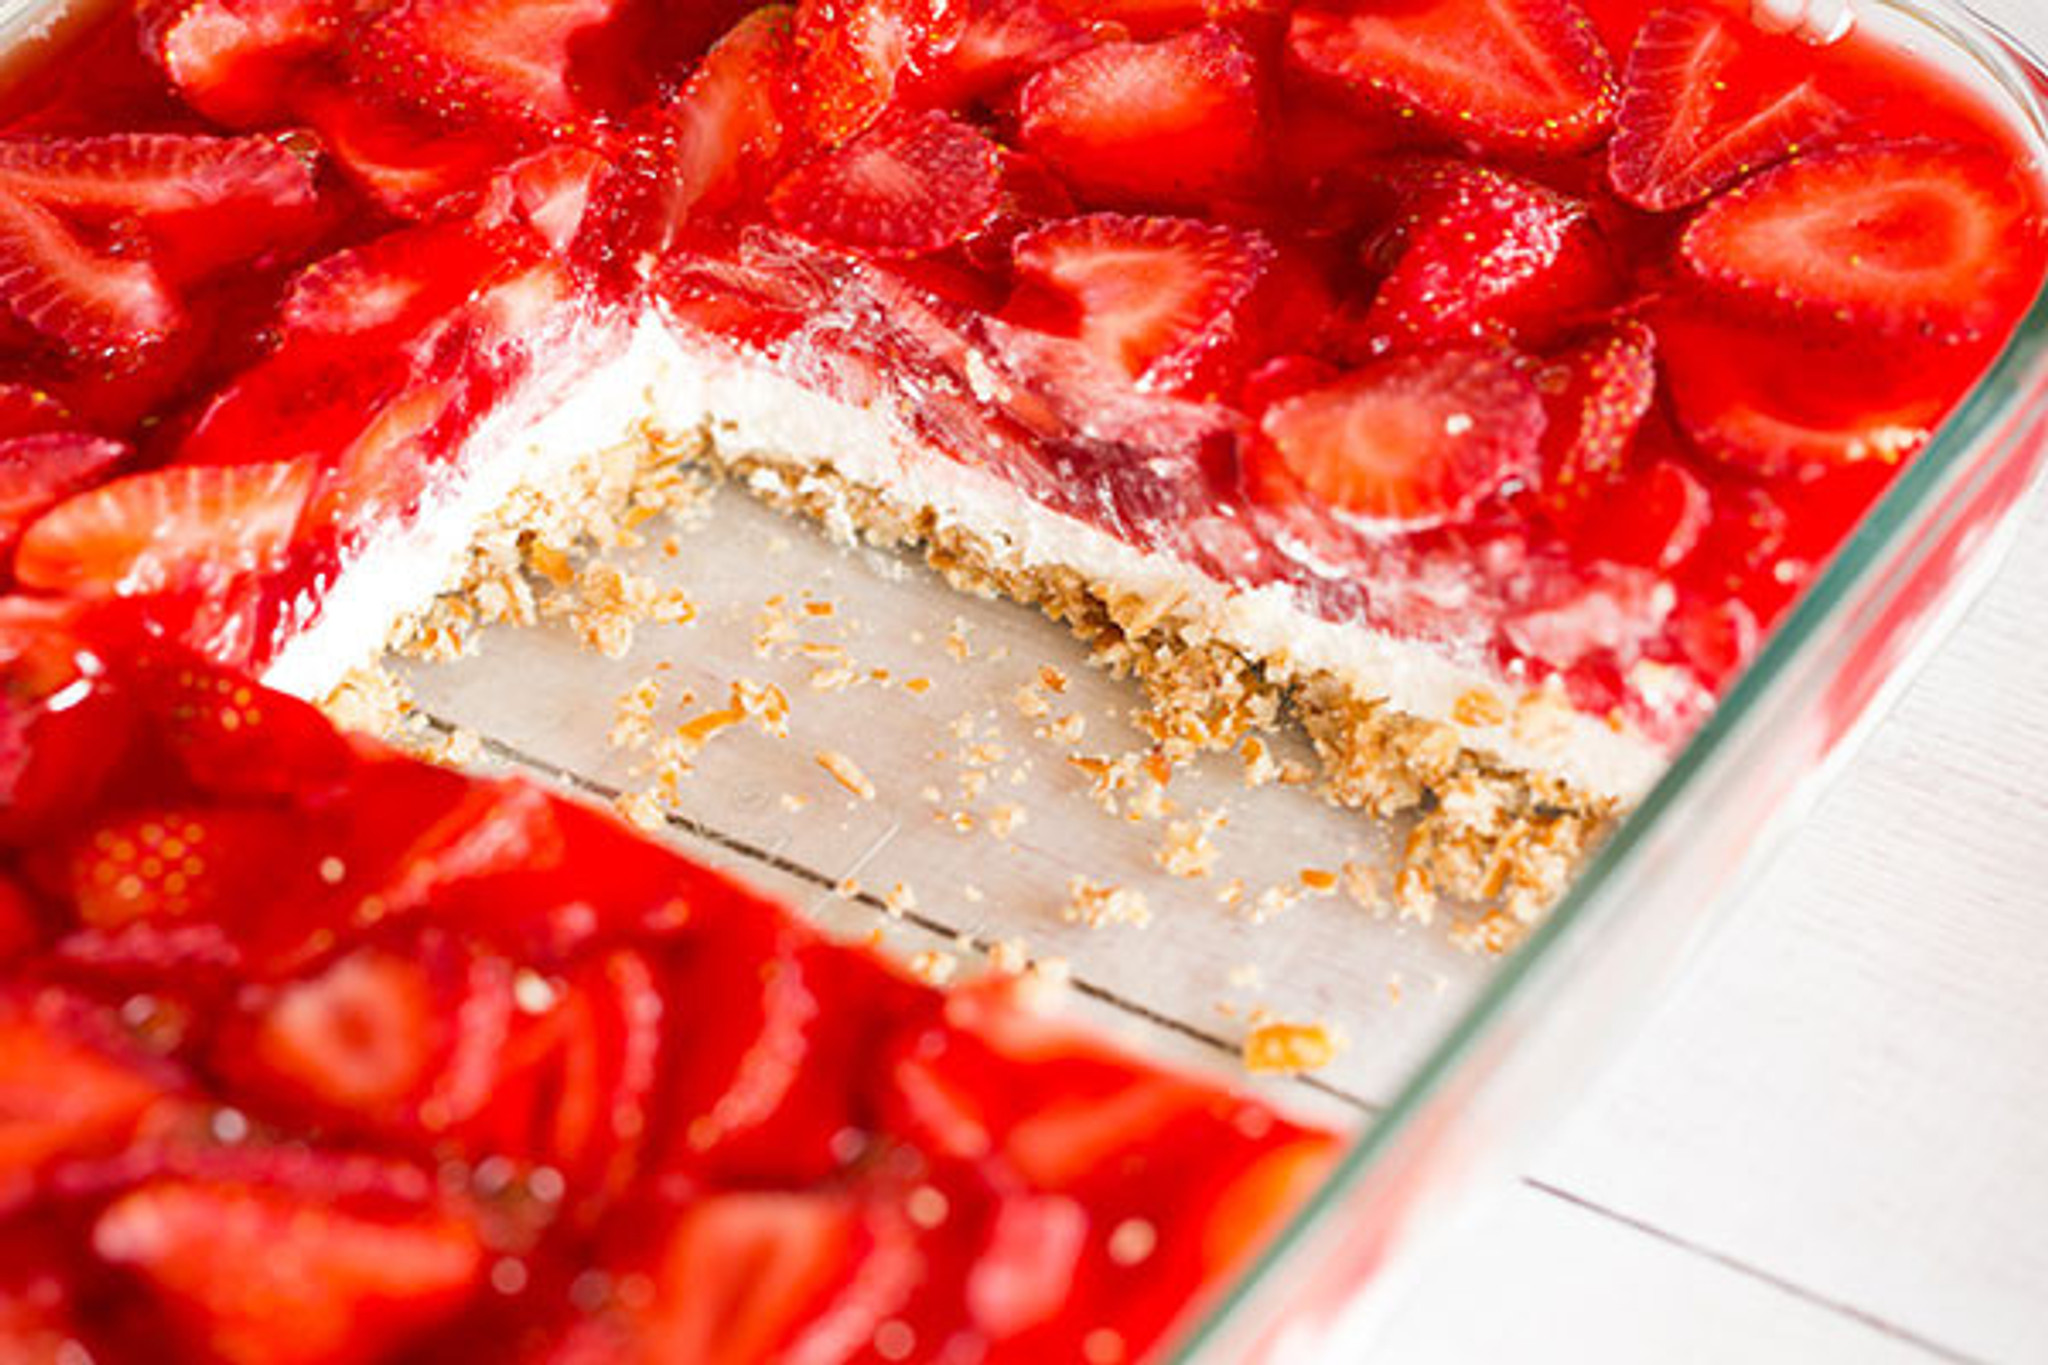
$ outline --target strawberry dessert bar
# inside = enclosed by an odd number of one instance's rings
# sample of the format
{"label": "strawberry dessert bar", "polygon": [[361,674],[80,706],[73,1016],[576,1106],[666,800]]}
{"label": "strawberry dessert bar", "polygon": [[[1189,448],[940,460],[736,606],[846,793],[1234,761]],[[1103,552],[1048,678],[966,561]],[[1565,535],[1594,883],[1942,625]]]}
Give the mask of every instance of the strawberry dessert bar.
{"label": "strawberry dessert bar", "polygon": [[589,811],[518,782],[472,780],[337,733],[310,706],[206,661],[137,641],[131,626],[18,603],[0,615],[0,725],[15,791],[0,820],[0,1360],[317,1365],[378,1359],[676,1363],[1141,1360],[1199,1289],[1223,1276],[1330,1164],[1332,1141],[1206,1084],[1131,1062],[1043,1016],[1002,979],[941,996],[861,949],[832,945],[774,905]]}
{"label": "strawberry dessert bar", "polygon": [[1227,743],[1291,705],[1316,741],[1338,800],[1445,821],[1496,890],[1516,839],[1565,855],[1599,815],[1638,797],[1851,525],[1981,373],[2040,286],[2044,249],[2038,176],[1974,98],[1862,36],[1818,50],[1709,0],[807,0],[793,7],[647,0],[142,1],[78,17],[31,45],[0,109],[0,555],[18,592],[143,602],[156,630],[304,696],[318,696],[479,554],[501,568],[540,537],[515,509],[578,507],[606,470],[697,459],[848,533],[916,544],[957,580],[1044,605],[1148,678],[1165,749]]}

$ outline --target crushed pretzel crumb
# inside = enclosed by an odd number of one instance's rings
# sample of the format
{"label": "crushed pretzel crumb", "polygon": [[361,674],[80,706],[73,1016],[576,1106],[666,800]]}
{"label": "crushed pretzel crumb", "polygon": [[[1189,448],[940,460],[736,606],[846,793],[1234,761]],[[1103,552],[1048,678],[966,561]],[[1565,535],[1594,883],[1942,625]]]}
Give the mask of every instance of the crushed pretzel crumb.
{"label": "crushed pretzel crumb", "polygon": [[870,801],[876,797],[876,788],[857,764],[850,758],[835,750],[817,750],[813,760],[849,792],[861,800]]}
{"label": "crushed pretzel crumb", "polygon": [[1062,908],[1061,917],[1067,923],[1081,924],[1091,928],[1119,925],[1141,928],[1150,923],[1150,909],[1142,892],[1130,887],[1097,883],[1086,876],[1076,875],[1069,880],[1067,904]]}
{"label": "crushed pretzel crumb", "polygon": [[933,986],[943,986],[950,982],[956,974],[959,966],[958,960],[953,954],[939,950],[926,949],[913,954],[906,964],[911,972],[926,983]]}
{"label": "crushed pretzel crumb", "polygon": [[1245,1037],[1242,1047],[1243,1062],[1248,1070],[1257,1074],[1298,1074],[1323,1068],[1334,1060],[1339,1050],[1339,1040],[1326,1025],[1319,1023],[1295,1023],[1270,1019],[1253,1027]]}

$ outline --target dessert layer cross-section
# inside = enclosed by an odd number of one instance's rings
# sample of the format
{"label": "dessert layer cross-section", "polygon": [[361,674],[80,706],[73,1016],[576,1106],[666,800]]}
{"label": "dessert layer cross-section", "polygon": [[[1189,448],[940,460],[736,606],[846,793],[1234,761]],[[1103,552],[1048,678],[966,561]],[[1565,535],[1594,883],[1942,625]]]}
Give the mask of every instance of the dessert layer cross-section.
{"label": "dessert layer cross-section", "polygon": [[848,533],[915,543],[961,580],[1040,603],[1117,647],[1176,706],[1169,747],[1228,742],[1290,703],[1310,728],[1338,797],[1385,811],[1468,796],[1585,814],[1637,797],[1864,509],[1975,381],[2037,291],[2044,256],[2036,174],[1973,99],[1865,39],[1817,49],[1704,0],[1651,7],[1629,0],[1209,0],[809,0],[794,7],[595,0],[537,6],[504,0],[150,0],[72,22],[0,103],[0,462],[8,575],[24,593],[141,599],[159,631],[305,695],[317,695],[451,578],[487,518],[521,489],[573,502],[589,457],[629,446],[712,464]]}

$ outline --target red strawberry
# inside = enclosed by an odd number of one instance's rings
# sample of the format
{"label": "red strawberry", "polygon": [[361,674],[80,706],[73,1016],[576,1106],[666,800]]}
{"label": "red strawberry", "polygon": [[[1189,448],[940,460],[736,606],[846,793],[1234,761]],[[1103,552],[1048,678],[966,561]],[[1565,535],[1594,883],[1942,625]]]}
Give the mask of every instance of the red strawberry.
{"label": "red strawberry", "polygon": [[1575,0],[1414,0],[1394,7],[1368,0],[1313,0],[1292,12],[1286,37],[1289,57],[1304,70],[1371,108],[1419,118],[1441,133],[1491,150],[1515,153],[1577,151],[1597,144],[1609,127],[1617,99],[1611,63],[1591,22]]}
{"label": "red strawberry", "polygon": [[111,1047],[117,1031],[95,1009],[60,991],[47,988],[33,992],[18,990],[0,996],[0,1206],[10,1206],[29,1193],[37,1177],[54,1159],[101,1154],[125,1144],[169,1092],[168,1078]]}
{"label": "red strawberry", "polygon": [[139,921],[224,920],[260,913],[288,879],[281,854],[292,847],[293,818],[278,810],[172,804],[129,811],[83,828],[66,844],[56,864],[56,891],[64,895],[80,922],[93,929],[114,930]]}
{"label": "red strawberry", "polygon": [[179,766],[193,789],[219,797],[269,797],[317,789],[336,780],[349,762],[349,746],[313,706],[294,697],[262,687],[238,671],[190,657],[161,656],[135,671],[136,693],[154,739]]}
{"label": "red strawberry", "polygon": [[37,588],[94,595],[137,595],[172,590],[206,593],[242,575],[274,569],[283,561],[312,481],[312,466],[302,460],[230,466],[176,466],[125,476],[61,502],[29,527],[16,552],[15,574],[20,583]]}
{"label": "red strawberry", "polygon": [[793,9],[786,5],[765,5],[745,18],[713,46],[681,89],[662,107],[672,130],[673,183],[668,204],[678,223],[694,212],[724,208],[744,195],[764,189],[791,136],[795,109]]}
{"label": "red strawberry", "polygon": [[1622,97],[1608,154],[1610,181],[1622,199],[1659,213],[1684,207],[1753,172],[1826,139],[1838,125],[1842,111],[1813,81],[1810,49],[1790,37],[1774,37],[1695,0],[1652,10],[1639,32],[1626,64]]}
{"label": "red strawberry", "polygon": [[1916,142],[1848,147],[1802,156],[1757,176],[1706,206],[1687,228],[1680,247],[1686,264],[1704,280],[1766,310],[1832,321],[1852,329],[1945,342],[1977,340],[2001,332],[2034,297],[2041,251],[2021,246],[2034,210],[2005,157],[1984,149]]}
{"label": "red strawberry", "polygon": [[293,86],[310,60],[331,46],[340,33],[349,8],[339,0],[161,0],[142,11],[142,39],[146,49],[189,104],[217,122],[244,127],[277,122],[290,105]]}
{"label": "red strawberry", "polygon": [[354,71],[369,81],[382,83],[399,97],[437,114],[497,116],[545,131],[577,124],[599,111],[588,106],[573,60],[578,48],[617,13],[622,0],[398,0],[363,29],[352,57]]}
{"label": "red strawberry", "polygon": [[925,1272],[912,1225],[886,1202],[836,1190],[792,1193],[771,1190],[718,1193],[688,1204],[675,1215],[654,1246],[634,1258],[634,1273],[650,1284],[651,1293],[606,1315],[589,1317],[572,1327],[551,1359],[561,1365],[606,1361],[624,1365],[654,1365],[658,1362],[748,1362],[857,1359],[883,1323],[905,1303]]}
{"label": "red strawberry", "polygon": [[869,128],[895,103],[899,83],[925,72],[935,53],[946,51],[957,38],[964,22],[962,6],[941,0],[799,0],[795,21],[804,127],[811,138],[828,146],[838,146]]}
{"label": "red strawberry", "polygon": [[470,950],[443,934],[430,932],[402,948],[364,947],[335,960],[314,976],[272,988],[245,989],[237,1003],[244,1016],[222,1034],[216,1049],[220,1068],[275,1102],[325,1125],[349,1131],[440,1135],[461,1129],[492,1101],[513,1012],[513,971],[503,959]]}
{"label": "red strawberry", "polygon": [[385,210],[404,218],[428,218],[448,198],[482,183],[504,161],[507,150],[503,133],[482,125],[443,129],[430,117],[383,103],[362,88],[309,77],[295,91],[295,108],[316,129],[338,165]]}
{"label": "red strawberry", "polygon": [[[0,295],[19,318],[68,347],[93,355],[124,354],[157,342],[182,319],[174,284],[257,254],[304,229],[315,201],[310,171],[300,159],[270,139],[133,134],[83,139],[13,139],[0,141]],[[83,224],[116,224],[129,234],[139,232],[150,249],[108,254],[78,234]]]}
{"label": "red strawberry", "polygon": [[377,1358],[460,1309],[480,1281],[485,1251],[471,1222],[430,1205],[385,1201],[352,1208],[315,1187],[214,1177],[154,1179],[119,1197],[102,1212],[92,1228],[92,1247],[101,1258],[134,1274],[185,1336],[212,1358],[238,1365],[344,1365]]}
{"label": "red strawberry", "polygon": [[1682,300],[1658,313],[1655,324],[1666,383],[1677,424],[1703,455],[1770,478],[1867,462],[1894,463],[1916,452],[1927,441],[1960,387],[1945,393],[1942,375],[1915,374],[1925,357],[1899,354],[1896,346],[1824,346],[1809,335],[1790,339],[1779,329],[1741,326],[1716,320],[1694,301],[1689,309]]}
{"label": "red strawberry", "polygon": [[[933,59],[931,75],[915,84],[910,97],[919,104],[957,109],[989,96],[1046,65],[1059,62],[1093,42],[1087,30],[1063,13],[1051,0],[970,0],[959,37]],[[1200,22],[1199,10],[1191,20],[1183,28]]]}
{"label": "red strawberry", "polygon": [[13,594],[0,597],[0,844],[31,848],[47,847],[85,810],[97,803],[112,772],[127,759],[137,727],[133,698],[106,677],[106,665],[78,633],[84,609],[80,603]]}
{"label": "red strawberry", "polygon": [[4,556],[32,520],[57,502],[98,480],[129,453],[123,443],[77,432],[53,432],[0,439],[0,556]]}
{"label": "red strawberry", "polygon": [[1186,219],[1129,217],[1103,213],[1049,225],[1019,237],[1014,248],[1017,279],[1029,290],[1009,311],[1021,321],[1043,320],[1075,335],[1108,366],[1132,379],[1141,388],[1172,392],[1213,386],[1216,355],[1240,343],[1246,306],[1275,260],[1273,248],[1256,234]]}
{"label": "red strawberry", "polygon": [[1276,403],[1265,412],[1259,426],[1283,465],[1308,491],[1351,521],[1417,527],[1462,518],[1495,490],[1534,477],[1545,416],[1538,391],[1509,360],[1492,354],[1452,351],[1377,362],[1324,387]]}
{"label": "red strawberry", "polygon": [[1391,262],[1363,324],[1372,353],[1494,338],[1523,339],[1536,330],[1553,334],[1611,301],[1617,285],[1607,247],[1586,205],[1541,185],[1470,163],[1442,162],[1412,167],[1402,185],[1400,217],[1373,250]]}
{"label": "red strawberry", "polygon": [[581,233],[603,180],[612,171],[612,163],[605,157],[587,149],[558,144],[508,165],[492,182],[485,207],[479,211],[479,221],[492,225],[505,221],[521,223],[532,232],[547,250],[558,256],[568,256]]}
{"label": "red strawberry", "polygon": [[34,948],[43,938],[41,916],[28,894],[12,877],[0,873],[0,964],[12,962]]}
{"label": "red strawberry", "polygon": [[1534,375],[1548,414],[1542,442],[1542,492],[1547,503],[1562,508],[1575,506],[1604,490],[1623,468],[1639,427],[1654,401],[1656,385],[1655,336],[1644,324],[1629,318],[1592,336],[1547,359]]}
{"label": "red strawberry", "polygon": [[1069,181],[1080,196],[1109,202],[1188,205],[1247,189],[1260,166],[1263,79],[1256,56],[1244,40],[1228,29],[1208,25],[1158,42],[1105,42],[1039,71],[1018,94],[1018,135],[1023,144]]}
{"label": "red strawberry", "polygon": [[947,247],[984,226],[999,204],[998,149],[977,130],[934,111],[889,120],[788,174],[775,188],[768,203],[777,221],[786,228],[817,241],[892,255],[915,255]]}

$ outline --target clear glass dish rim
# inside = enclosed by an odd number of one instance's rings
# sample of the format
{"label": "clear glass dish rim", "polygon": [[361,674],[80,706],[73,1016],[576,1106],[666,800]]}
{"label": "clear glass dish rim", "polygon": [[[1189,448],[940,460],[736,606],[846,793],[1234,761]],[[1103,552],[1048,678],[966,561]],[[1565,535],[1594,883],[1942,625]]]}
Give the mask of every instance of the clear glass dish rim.
{"label": "clear glass dish rim", "polygon": [[[1162,1365],[1194,1365],[1240,1325],[1237,1318],[1270,1290],[1326,1218],[1333,1217],[1431,1101],[1482,1048],[1549,968],[1608,921],[1630,913],[1608,893],[1655,829],[1680,815],[1703,774],[1814,641],[1845,611],[1857,588],[1901,550],[1967,470],[1982,441],[1995,437],[2028,398],[2028,381],[2048,365],[2048,281],[2044,284],[1994,362],[1926,446],[1903,470],[1770,635],[1762,649],[1637,807],[1624,818],[1547,917],[1509,957],[1358,1136],[1304,1203],[1185,1330]],[[2040,176],[2048,189],[2048,100],[2020,69],[2029,66],[2048,81],[2048,62],[1999,25],[1952,0],[1855,0],[1869,12],[1882,10],[1918,24],[1971,60],[1995,86],[2014,98],[2030,125],[2018,128],[2042,162]]]}

